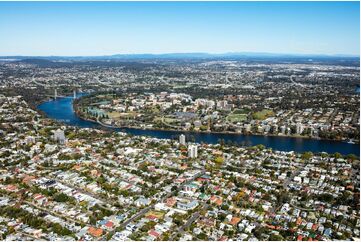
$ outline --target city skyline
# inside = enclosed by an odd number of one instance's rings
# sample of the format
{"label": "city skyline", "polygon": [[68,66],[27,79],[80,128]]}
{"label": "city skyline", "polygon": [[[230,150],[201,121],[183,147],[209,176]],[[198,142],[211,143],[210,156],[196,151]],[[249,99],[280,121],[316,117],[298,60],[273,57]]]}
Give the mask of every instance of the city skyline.
{"label": "city skyline", "polygon": [[0,41],[0,56],[92,56],[122,54],[206,53],[218,54],[223,53],[238,52],[309,55],[336,55],[359,56],[359,2],[167,2],[12,2],[0,2],[0,32],[3,37]]}
{"label": "city skyline", "polygon": [[360,239],[360,2],[72,2],[4,2],[0,1],[0,240],[5,241],[355,241]]}

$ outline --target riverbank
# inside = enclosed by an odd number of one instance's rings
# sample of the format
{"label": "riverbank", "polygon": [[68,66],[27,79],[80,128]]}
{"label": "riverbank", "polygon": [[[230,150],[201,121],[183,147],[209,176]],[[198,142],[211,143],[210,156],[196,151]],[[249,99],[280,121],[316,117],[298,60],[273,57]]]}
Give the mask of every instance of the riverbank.
{"label": "riverbank", "polygon": [[[273,137],[283,137],[299,139],[316,140],[320,140],[341,142],[353,144],[359,144],[359,140],[350,139],[344,138],[333,138],[333,139],[322,137],[316,137],[308,135],[292,134],[292,135],[277,133],[260,133],[244,132],[228,131],[198,130],[186,130],[181,127],[175,126],[170,125],[164,122],[164,116],[162,116],[162,122],[166,127],[153,127],[154,124],[150,123],[151,124],[140,124],[135,126],[129,125],[123,125],[121,126],[102,123],[97,117],[97,120],[89,119],[82,117],[82,112],[79,111],[77,103],[72,102],[72,105],[75,112],[78,117],[87,121],[94,122],[104,127],[115,129],[124,129],[126,128],[131,129],[146,130],[161,131],[180,132],[196,134],[198,133],[205,134],[219,134],[242,135],[246,136],[250,135],[254,136]],[[82,94],[81,97],[88,96],[88,94]],[[147,127],[147,125],[152,125],[152,127]],[[351,142],[347,141],[353,141]]]}
{"label": "riverbank", "polygon": [[188,140],[198,143],[218,144],[220,140],[224,140],[225,143],[231,142],[235,144],[250,146],[261,144],[268,148],[281,151],[293,151],[299,153],[310,151],[314,153],[326,152],[327,153],[333,153],[338,152],[344,155],[353,154],[359,156],[360,152],[359,145],[349,144],[345,142],[330,140],[325,140],[305,138],[278,136],[252,135],[253,134],[243,135],[238,133],[220,132],[216,133],[210,132],[179,131],[158,129],[140,129],[140,127],[119,127],[109,126],[105,127],[94,120],[84,120],[76,115],[73,108],[73,98],[60,98],[58,99],[46,102],[38,106],[38,109],[44,112],[47,118],[50,118],[56,121],[61,120],[66,120],[66,122],[61,122],[67,125],[76,126],[82,128],[94,128],[108,130],[113,130],[119,132],[125,132],[137,136],[146,136],[164,139],[175,139],[181,134],[185,134]]}
{"label": "riverbank", "polygon": [[[348,143],[347,140],[337,139],[329,139],[312,137],[300,135],[288,135],[270,134],[248,133],[244,133],[228,131],[204,131],[198,130],[200,131],[176,129],[178,130],[172,129],[167,129],[151,127],[151,128],[127,125],[121,126],[117,126],[105,124],[103,123],[99,120],[87,119],[83,117],[76,112],[75,113],[80,119],[96,123],[104,127],[114,129],[126,129],[124,128],[131,129],[145,130],[158,131],[181,132],[187,134],[191,133],[198,134],[196,133],[211,134],[229,134],[233,135],[254,136],[275,137],[295,138],[299,139],[318,140],[331,141]],[[360,144],[356,140],[354,144]]]}

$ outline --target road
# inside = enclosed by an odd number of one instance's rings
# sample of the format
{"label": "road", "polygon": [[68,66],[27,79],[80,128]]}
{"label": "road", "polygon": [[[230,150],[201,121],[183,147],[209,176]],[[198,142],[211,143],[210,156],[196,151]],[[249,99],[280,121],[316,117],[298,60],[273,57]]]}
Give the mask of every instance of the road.
{"label": "road", "polygon": [[19,231],[17,232],[21,234],[25,237],[26,236],[31,238],[35,240],[33,241],[45,240],[43,241],[48,240],[44,237],[36,237],[30,234],[23,231]]}
{"label": "road", "polygon": [[98,116],[96,122],[102,126],[108,128],[115,128],[115,126],[105,124],[101,122],[99,117]]}
{"label": "road", "polygon": [[145,208],[140,211],[132,217],[123,222],[119,227],[124,228],[130,223],[136,220],[141,217],[155,207],[154,206],[153,204],[152,206],[148,207]]}
{"label": "road", "polygon": [[84,222],[76,220],[67,216],[58,213],[50,210],[44,207],[41,207],[36,204],[33,203],[28,201],[23,201],[23,202],[40,210],[48,213],[54,216],[59,217],[71,222],[79,224],[86,224],[88,226],[92,226],[92,225],[84,223]]}
{"label": "road", "polygon": [[177,129],[182,129],[182,127],[180,126],[176,126],[166,123],[164,119],[166,117],[162,116],[161,120],[162,124],[165,124],[163,125],[179,130]]}
{"label": "road", "polygon": [[[124,228],[130,223],[140,218],[145,214],[154,208],[155,205],[154,204],[150,206],[143,209],[130,218],[123,222],[119,227]],[[183,187],[182,185],[178,187],[177,190],[166,194],[164,197],[157,200],[156,203],[161,202],[163,202],[168,198],[175,195],[177,191],[178,191]],[[199,174],[190,179],[189,182],[193,181],[204,174],[205,171],[203,169]]]}
{"label": "road", "polygon": [[170,240],[174,240],[179,234],[182,236],[191,224],[196,221],[199,217],[200,215],[200,211],[207,210],[209,206],[208,204],[204,203],[201,209],[194,213],[192,215],[187,221],[186,223],[182,225],[176,233],[174,233],[170,239]]}
{"label": "road", "polygon": [[[141,210],[132,217],[123,222],[120,226],[121,227],[125,228],[128,224],[132,222],[137,220],[137,219],[142,217],[145,214],[154,208],[155,205],[154,204]],[[162,202],[166,199],[174,195],[175,194],[175,190],[174,192],[169,193],[164,197],[158,200],[157,202],[162,201]]]}
{"label": "road", "polygon": [[302,208],[295,205],[291,202],[290,203],[290,204],[292,207],[300,210],[303,211],[313,212],[317,210],[313,209]]}
{"label": "road", "polygon": [[[58,179],[49,177],[45,177],[51,180],[55,180],[57,182],[65,185],[77,191],[78,192],[85,194],[96,199],[100,201],[104,204],[110,204],[114,206],[112,202],[108,200],[103,200],[105,199],[101,198],[96,194],[91,193],[82,189],[78,187],[76,187],[72,185]],[[102,205],[103,204],[97,204],[102,208],[110,211],[114,211],[109,208]]]}
{"label": "road", "polygon": [[[288,189],[288,186],[295,176],[299,175],[301,170],[304,167],[298,166],[297,170],[294,172],[292,174],[289,178],[284,181],[283,186],[284,189]],[[298,207],[295,205],[291,203],[290,204],[291,206],[300,210],[307,211],[316,211],[313,209],[309,209]]]}
{"label": "road", "polygon": [[287,190],[288,188],[288,186],[294,178],[296,176],[299,174],[300,174],[300,172],[302,168],[303,167],[298,166],[297,170],[293,172],[289,178],[285,180],[283,184],[283,188]]}
{"label": "road", "polygon": [[303,88],[306,86],[300,83],[298,83],[293,80],[294,76],[292,76],[294,75],[290,76],[290,79],[292,83]]}

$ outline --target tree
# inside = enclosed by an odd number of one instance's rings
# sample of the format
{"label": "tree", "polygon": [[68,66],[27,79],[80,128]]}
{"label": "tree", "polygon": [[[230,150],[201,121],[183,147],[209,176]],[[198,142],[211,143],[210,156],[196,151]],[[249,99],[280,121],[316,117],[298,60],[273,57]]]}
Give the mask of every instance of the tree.
{"label": "tree", "polygon": [[198,236],[197,234],[197,238],[204,241],[207,240],[207,235],[205,233],[201,232]]}
{"label": "tree", "polygon": [[224,158],[220,156],[217,156],[214,161],[217,165],[222,165],[224,161]]}
{"label": "tree", "polygon": [[68,229],[63,227],[59,224],[57,223],[53,223],[51,227],[53,231],[57,234],[64,236],[70,235],[73,233]]}
{"label": "tree", "polygon": [[284,239],[281,235],[271,234],[269,240],[272,241],[282,241]]}
{"label": "tree", "polygon": [[337,153],[334,153],[334,158],[338,159],[342,158],[342,156],[339,152],[335,152]]}
{"label": "tree", "polygon": [[312,158],[313,157],[313,153],[311,152],[306,152],[302,154],[301,158],[305,160],[308,160]]}
{"label": "tree", "polygon": [[225,221],[224,220],[226,217],[227,216],[223,213],[221,213],[218,215],[218,219],[221,221]]}
{"label": "tree", "polygon": [[57,193],[59,194],[55,194],[54,197],[54,201],[59,202],[66,202],[70,200],[70,197],[63,193]]}
{"label": "tree", "polygon": [[262,227],[262,226],[260,227],[256,229],[255,229],[253,233],[255,237],[256,237],[260,240],[263,240],[262,236],[268,232],[268,229],[266,227]]}
{"label": "tree", "polygon": [[223,204],[221,207],[222,210],[228,211],[229,207],[227,204]]}
{"label": "tree", "polygon": [[279,191],[281,192],[277,194],[277,202],[279,205],[289,202],[290,198],[287,192]]}
{"label": "tree", "polygon": [[331,203],[333,200],[334,199],[332,195],[330,194],[324,193],[319,195],[318,194],[318,199],[323,202]]}
{"label": "tree", "polygon": [[346,156],[347,159],[353,161],[358,159],[358,157],[357,156],[353,154],[350,154]]}

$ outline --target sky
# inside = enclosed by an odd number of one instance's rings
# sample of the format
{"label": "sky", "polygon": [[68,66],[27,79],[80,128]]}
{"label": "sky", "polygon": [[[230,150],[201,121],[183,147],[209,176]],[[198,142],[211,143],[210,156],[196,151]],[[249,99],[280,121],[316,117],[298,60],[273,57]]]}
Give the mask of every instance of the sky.
{"label": "sky", "polygon": [[216,53],[239,52],[262,52],[286,54],[322,54],[333,55],[342,54],[359,56],[360,48],[360,2],[0,2],[0,55],[65,56],[78,56],[151,53],[184,53],[199,52]]}

